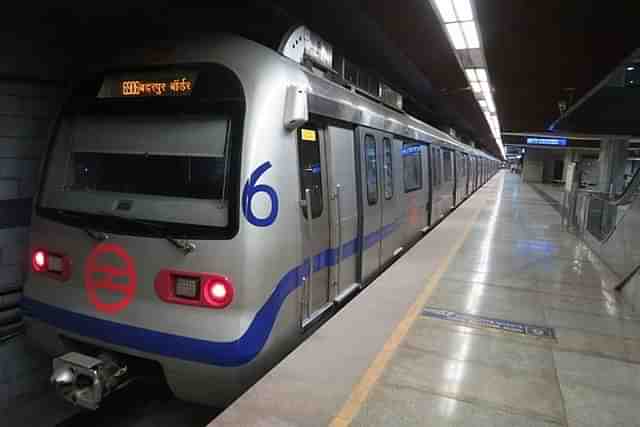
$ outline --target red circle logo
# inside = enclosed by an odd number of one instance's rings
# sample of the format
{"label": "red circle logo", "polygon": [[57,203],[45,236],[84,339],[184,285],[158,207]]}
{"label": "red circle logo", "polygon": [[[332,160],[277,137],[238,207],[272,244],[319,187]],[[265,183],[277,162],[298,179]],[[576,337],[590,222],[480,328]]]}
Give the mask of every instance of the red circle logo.
{"label": "red circle logo", "polygon": [[[128,306],[135,296],[137,280],[134,261],[124,249],[116,244],[106,243],[101,243],[92,250],[87,259],[85,266],[85,285],[89,302],[100,312],[113,315],[121,311]],[[103,301],[98,294],[98,289],[110,291],[118,296],[115,300],[107,302]],[[108,258],[117,258],[118,266],[103,261]]]}

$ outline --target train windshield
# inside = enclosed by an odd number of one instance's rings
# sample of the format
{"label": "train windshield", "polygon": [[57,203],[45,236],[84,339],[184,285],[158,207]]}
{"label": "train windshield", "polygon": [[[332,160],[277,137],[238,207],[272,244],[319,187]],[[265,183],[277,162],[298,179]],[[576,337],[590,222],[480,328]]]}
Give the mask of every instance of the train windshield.
{"label": "train windshield", "polygon": [[41,194],[38,203],[39,213],[68,222],[83,217],[80,225],[105,229],[114,221],[105,221],[105,217],[119,217],[118,231],[125,229],[147,233],[150,229],[136,230],[135,220],[126,225],[126,218],[153,221],[166,228],[168,234],[199,237],[204,233],[228,230],[233,224],[232,211],[237,202],[239,147],[244,102],[240,85],[230,71],[217,67],[210,67],[205,70],[199,69],[147,71],[106,75],[87,85],[64,112],[48,156]]}

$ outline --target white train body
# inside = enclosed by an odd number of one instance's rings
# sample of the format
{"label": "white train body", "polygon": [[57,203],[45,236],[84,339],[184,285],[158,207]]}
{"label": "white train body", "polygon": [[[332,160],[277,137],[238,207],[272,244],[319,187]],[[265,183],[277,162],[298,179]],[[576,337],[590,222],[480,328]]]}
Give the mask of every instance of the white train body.
{"label": "white train body", "polygon": [[[222,406],[236,397],[299,343],[307,331],[327,318],[347,297],[365,285],[447,213],[490,178],[498,161],[403,113],[391,109],[314,74],[294,62],[254,42],[231,36],[173,47],[169,59],[145,63],[138,56],[125,65],[82,84],[63,113],[48,152],[31,228],[32,270],[25,285],[23,305],[29,338],[56,357],[75,350],[96,357],[102,351],[157,362],[178,398]],[[307,115],[307,122],[286,123],[287,119]]]}

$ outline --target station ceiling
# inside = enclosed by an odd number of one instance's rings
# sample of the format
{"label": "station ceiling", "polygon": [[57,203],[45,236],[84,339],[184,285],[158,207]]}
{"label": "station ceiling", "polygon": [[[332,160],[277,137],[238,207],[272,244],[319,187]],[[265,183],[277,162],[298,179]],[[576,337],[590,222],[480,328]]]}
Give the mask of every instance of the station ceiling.
{"label": "station ceiling", "polygon": [[[294,24],[305,24],[335,46],[354,62],[377,72],[386,80],[408,96],[408,106],[420,117],[443,128],[449,126],[456,128],[462,137],[471,139],[489,151],[499,152],[481,111],[477,104],[436,14],[428,0],[269,0],[219,0],[207,6],[177,7],[161,2],[97,8],[88,3],[82,6],[29,9],[14,13],[1,31],[5,43],[9,44],[6,35],[22,40],[30,38],[63,47],[72,57],[67,66],[74,71],[81,64],[130,44],[141,44],[147,39],[180,37],[187,33],[222,31],[235,32],[275,48],[283,35]],[[560,115],[558,100],[576,101],[602,79],[637,46],[637,18],[640,14],[640,2],[628,0],[474,0],[502,131],[511,132],[533,132],[546,130]],[[589,129],[577,129],[587,134]]]}
{"label": "station ceiling", "polygon": [[[596,85],[638,46],[637,19],[640,14],[640,2],[627,0],[475,0],[475,6],[501,126],[503,132],[544,132],[560,116],[559,101],[564,100],[570,106]],[[427,0],[361,0],[349,7],[342,6],[343,1],[303,2],[276,0],[278,4],[301,17],[327,36],[345,42],[359,40],[363,45],[363,51],[375,57],[376,45],[367,45],[357,26],[349,25],[351,9],[370,17],[394,46],[415,65],[427,81],[430,98],[445,106],[448,115],[443,121],[465,131],[470,129],[474,139],[495,152],[490,132],[471,92],[465,89],[468,85],[435,11]],[[598,133],[614,129],[620,122],[610,121],[596,125],[594,119],[612,107],[597,103],[579,120],[574,120],[568,130],[584,133]],[[624,109],[630,102],[624,99],[611,115],[636,114]]]}

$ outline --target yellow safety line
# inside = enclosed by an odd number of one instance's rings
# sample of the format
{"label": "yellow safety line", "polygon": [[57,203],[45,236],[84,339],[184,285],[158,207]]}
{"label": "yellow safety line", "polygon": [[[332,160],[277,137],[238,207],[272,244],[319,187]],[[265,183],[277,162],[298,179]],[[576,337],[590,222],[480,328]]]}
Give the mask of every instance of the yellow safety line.
{"label": "yellow safety line", "polygon": [[388,363],[407,334],[435,289],[436,289],[442,276],[447,269],[453,258],[465,241],[481,210],[480,207],[473,216],[472,220],[468,222],[464,232],[456,242],[439,268],[429,279],[425,288],[402,320],[395,329],[373,361],[359,382],[353,389],[348,400],[330,423],[330,427],[348,427],[359,412],[371,390],[383,373]]}

